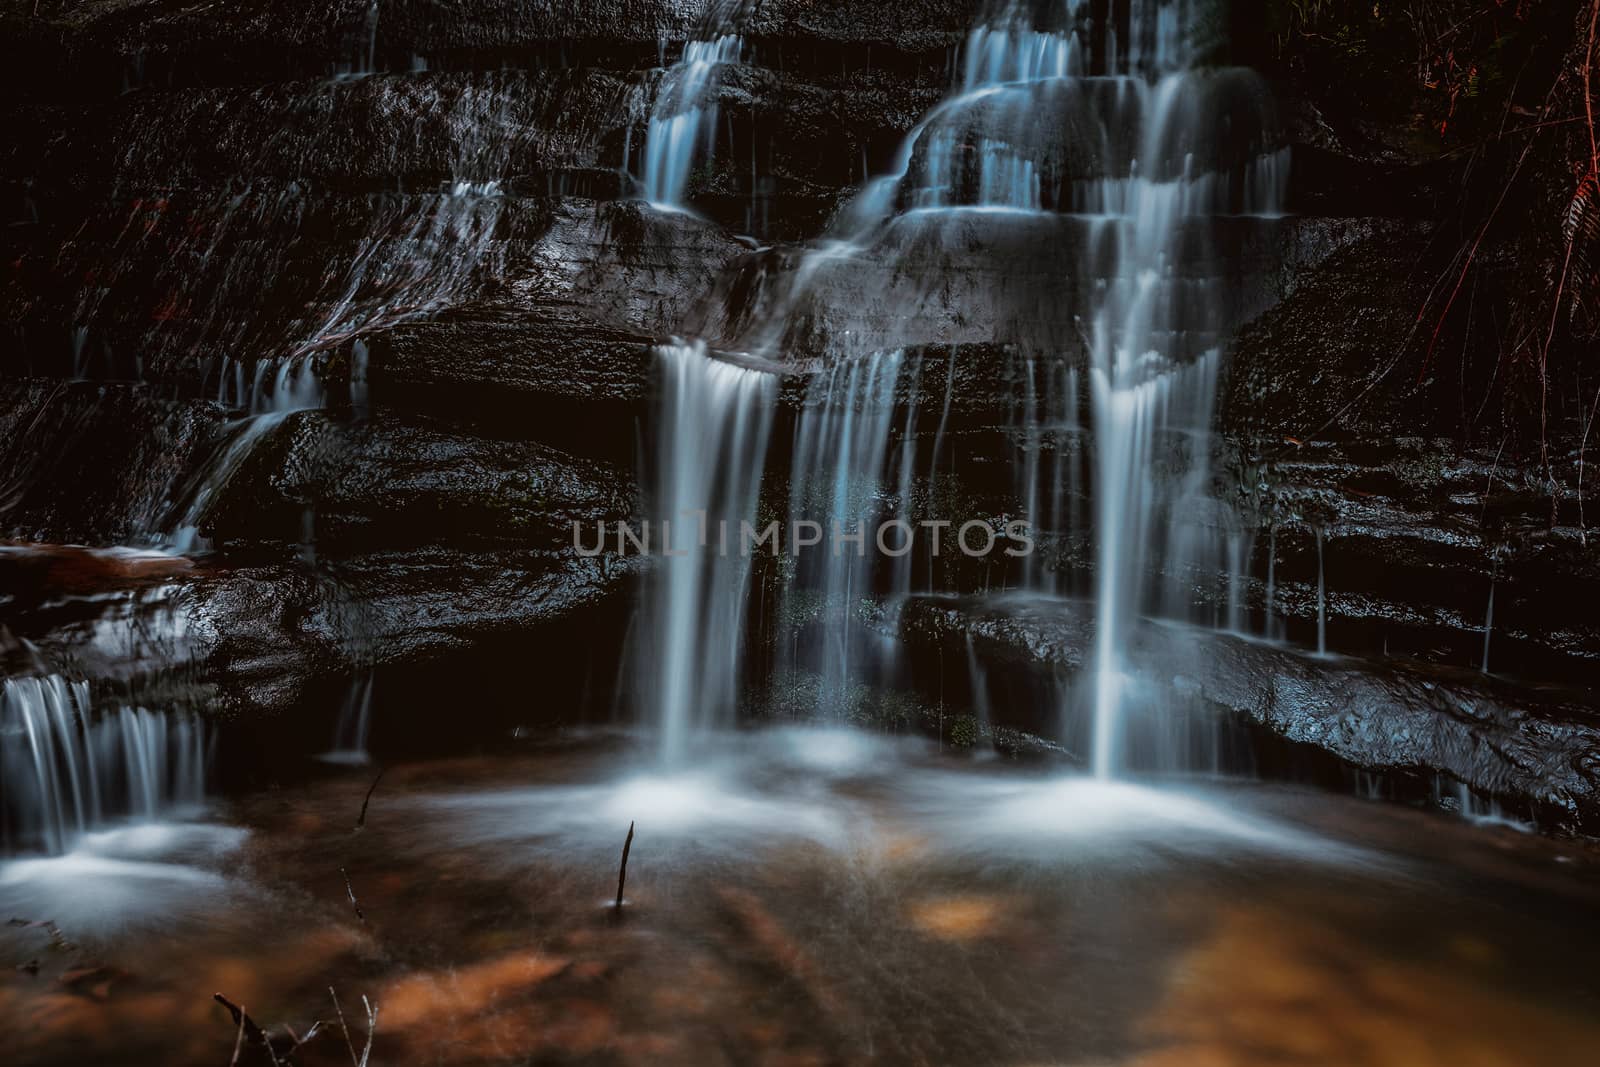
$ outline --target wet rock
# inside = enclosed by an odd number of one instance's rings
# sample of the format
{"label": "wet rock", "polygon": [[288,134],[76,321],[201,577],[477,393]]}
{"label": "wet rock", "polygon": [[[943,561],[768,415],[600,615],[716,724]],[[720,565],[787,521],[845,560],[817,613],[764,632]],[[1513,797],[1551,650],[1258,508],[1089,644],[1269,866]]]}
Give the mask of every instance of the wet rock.
{"label": "wet rock", "polygon": [[[1543,826],[1592,834],[1600,830],[1600,706],[1584,690],[1532,686],[1405,661],[1314,656],[1291,648],[1213,631],[1147,621],[1124,651],[1125,661],[1153,686],[1142,697],[1162,715],[1178,715],[1187,703],[1268,729],[1276,737],[1317,748],[1352,768],[1450,779],[1538,818]],[[921,597],[906,604],[891,629],[914,648],[958,656],[968,641],[991,670],[1019,667],[1067,679],[1067,692],[1088,667],[1094,643],[1093,604],[1073,601],[957,601]]]}
{"label": "wet rock", "polygon": [[178,487],[189,470],[209,452],[225,419],[216,404],[168,400],[150,388],[133,385],[27,379],[0,382],[0,468],[5,488],[0,497],[0,528],[10,537],[36,541],[73,541],[90,544],[130,543],[159,531]]}
{"label": "wet rock", "polygon": [[656,212],[638,203],[597,204],[576,200],[563,202],[519,275],[497,298],[395,329],[371,338],[371,377],[376,397],[385,403],[506,434],[535,434],[568,450],[632,466],[654,365],[652,345],[671,336],[708,296],[714,278],[749,252],[713,226],[686,214]]}
{"label": "wet rock", "polygon": [[965,0],[916,0],[891,6],[860,0],[819,5],[807,0],[564,0],[535,4],[506,0],[387,0],[380,7],[367,0],[248,2],[220,8],[196,8],[170,0],[136,0],[88,4],[43,0],[35,13],[31,0],[11,0],[0,11],[11,53],[23,70],[48,69],[57,77],[97,60],[112,69],[91,82],[103,91],[151,82],[208,80],[216,82],[370,70],[408,70],[418,65],[459,69],[472,62],[504,67],[510,59],[565,65],[602,57],[633,66],[660,65],[659,47],[723,29],[737,31],[759,42],[793,42],[789,61],[837,65],[842,51],[864,64],[892,65],[894,53],[938,56],[965,37],[973,9]]}
{"label": "wet rock", "polygon": [[161,195],[95,210],[72,223],[73,237],[44,226],[33,233],[0,297],[15,344],[4,355],[6,366],[41,375],[166,381],[203,396],[217,396],[223,359],[242,364],[331,352],[361,332],[379,329],[471,300],[505,279],[550,224],[550,210],[541,199],[489,194],[484,191],[331,195],[270,183],[236,191]]}
{"label": "wet rock", "polygon": [[152,584],[130,585],[68,611],[35,612],[21,619],[8,637],[7,658],[43,670],[68,670],[120,699],[200,707],[209,714],[253,722],[264,717],[321,720],[328,691],[361,670],[394,665],[423,670],[441,659],[523,638],[529,640],[544,627],[573,620],[618,593],[637,571],[637,560],[579,559],[569,550],[504,550],[491,553],[432,548],[370,554],[312,567],[297,562],[207,566]]}
{"label": "wet rock", "polygon": [[[1490,425],[1473,414],[1487,399],[1468,388],[1474,360],[1499,358],[1448,334],[1429,357],[1431,322],[1419,318],[1438,267],[1434,236],[1425,225],[1393,223],[1351,232],[1352,241],[1301,276],[1282,302],[1242,329],[1231,345],[1219,407],[1219,490],[1254,539],[1248,588],[1257,628],[1287,619],[1295,640],[1314,645],[1319,560],[1315,532],[1321,530],[1330,646],[1369,654],[1388,650],[1460,666],[1482,665],[1491,584],[1496,592],[1489,661],[1495,669],[1529,676],[1580,679],[1592,670],[1600,635],[1581,607],[1600,585],[1600,555],[1586,531],[1576,427],[1553,425],[1543,456],[1530,455],[1514,427]],[[1270,608],[1264,601],[1270,545],[1276,542],[1276,591]]]}
{"label": "wet rock", "polygon": [[[1087,327],[1080,310],[1093,305],[1080,267],[1092,224],[1079,217],[957,211],[915,212],[898,216],[848,250],[773,248],[757,255],[724,279],[713,314],[697,325],[697,332],[731,348],[765,347],[800,365],[881,351],[935,345],[1014,346],[1028,353],[1076,356],[1086,350]],[[1199,279],[1249,277],[1251,285],[1217,285],[1229,298],[1208,308],[1210,331],[1196,330],[1187,342],[1194,355],[1216,343],[1220,331],[1254,316],[1297,287],[1308,272],[1346,244],[1372,232],[1370,221],[1251,220],[1219,225],[1214,232],[1193,232],[1181,243],[1186,273]]]}
{"label": "wet rock", "polygon": [[85,157],[74,161],[46,158],[42,168],[135,195],[210,183],[229,187],[265,179],[353,189],[433,189],[443,183],[536,180],[540,183],[617,166],[609,147],[643,108],[641,86],[603,71],[585,69],[384,75],[353,80],[278,83],[254,88],[209,88],[133,93],[86,115],[56,143],[57,154],[70,149]]}
{"label": "wet rock", "polygon": [[575,524],[592,542],[595,524],[631,520],[636,511],[632,475],[593,459],[581,460],[536,442],[500,441],[455,434],[383,413],[350,427],[319,411],[295,415],[229,484],[203,527],[218,545],[301,544],[319,556],[444,544],[464,550],[493,546],[556,550],[573,545]]}

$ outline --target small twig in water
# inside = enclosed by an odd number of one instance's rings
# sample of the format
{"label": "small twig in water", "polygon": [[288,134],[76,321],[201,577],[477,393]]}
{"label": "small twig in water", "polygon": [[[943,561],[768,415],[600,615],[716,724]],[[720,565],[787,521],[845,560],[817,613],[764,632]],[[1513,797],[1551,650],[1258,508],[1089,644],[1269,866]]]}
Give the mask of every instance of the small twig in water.
{"label": "small twig in water", "polygon": [[348,1027],[346,1022],[334,988],[330,986],[329,991],[335,1007],[340,1027],[344,1035],[346,1045],[350,1055],[353,1067],[361,1067],[351,1039]]}
{"label": "small twig in water", "polygon": [[213,999],[228,1010],[235,1024],[239,1026],[241,1033],[248,1037],[252,1043],[267,1044],[266,1034],[246,1012],[242,1006],[234,1003],[220,992],[215,994]]}
{"label": "small twig in water", "polygon": [[360,830],[364,828],[370,802],[375,791],[386,772],[387,768],[383,768],[379,772],[366,794],[361,809],[355,829]]}
{"label": "small twig in water", "polygon": [[615,905],[619,913],[623,905],[627,865],[635,828],[635,823],[630,820],[630,827],[627,835],[622,853]]}
{"label": "small twig in water", "polygon": [[340,872],[344,879],[349,899],[359,920],[366,922],[362,909],[353,890],[352,884],[345,868],[341,867]]}
{"label": "small twig in water", "polygon": [[363,995],[363,1001],[368,1017],[368,1030],[367,1041],[362,1053],[357,1067],[368,1067],[369,1060],[373,1044],[378,1016],[378,1009]]}
{"label": "small twig in water", "polygon": [[237,1067],[244,1040],[246,1016],[242,1010],[238,1013],[239,1018],[235,1045],[229,1067]]}

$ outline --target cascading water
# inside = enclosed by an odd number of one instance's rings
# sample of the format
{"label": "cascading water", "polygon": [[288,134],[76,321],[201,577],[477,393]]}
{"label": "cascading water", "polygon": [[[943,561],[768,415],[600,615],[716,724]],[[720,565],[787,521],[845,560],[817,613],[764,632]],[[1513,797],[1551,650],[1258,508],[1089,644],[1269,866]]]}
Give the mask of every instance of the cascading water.
{"label": "cascading water", "polygon": [[370,761],[368,748],[373,700],[374,676],[370,670],[353,679],[344,699],[335,728],[332,749],[321,758],[331,763],[364,764]]}
{"label": "cascading water", "polygon": [[703,344],[670,344],[656,349],[660,388],[649,513],[658,524],[660,562],[648,602],[648,618],[636,674],[646,719],[656,724],[664,763],[682,763],[695,732],[732,723],[739,693],[742,640],[753,551],[745,532],[754,525],[777,382],[772,375],[711,357]]}
{"label": "cascading water", "polygon": [[[1068,218],[1080,248],[1078,298],[1088,303],[1087,369],[1091,429],[1097,631],[1094,661],[1092,766],[1103,777],[1126,765],[1124,651],[1138,615],[1154,608],[1185,615],[1194,576],[1220,564],[1217,508],[1209,499],[1208,439],[1226,302],[1213,286],[1208,241],[1212,218],[1257,219],[1281,216],[1287,155],[1272,146],[1270,100],[1248,71],[1193,69],[1197,10],[1176,0],[1132,0],[1109,6],[1099,35],[1086,31],[1092,4],[1061,4],[1054,30],[1038,30],[1026,5],[1011,4],[969,36],[960,90],[925,119],[903,150],[893,190],[869,189],[860,216],[897,203],[911,209],[1050,211]],[[1046,510],[1030,478],[1024,496],[1030,519],[1060,524],[1058,495]],[[1038,383],[1024,383],[1028,417],[1039,422]],[[1070,425],[1059,409],[1049,417]]]}
{"label": "cascading water", "polygon": [[[886,536],[886,545],[877,543],[880,524],[896,519],[905,522],[905,500],[915,453],[909,441],[898,451],[891,448],[899,388],[907,361],[905,353],[894,351],[838,363],[809,381],[805,406],[797,422],[791,474],[790,519],[810,536],[795,536],[796,571],[789,595],[789,618],[808,620],[789,652],[790,667],[819,679],[818,708],[836,711],[848,704],[851,687],[871,674],[865,655],[873,642],[854,613],[861,600],[876,593],[896,593],[874,582],[879,552],[890,555],[894,580],[910,583],[910,526]],[[914,418],[914,410],[907,412],[907,428]]]}
{"label": "cascading water", "polygon": [[[1037,536],[1057,539],[1070,536],[1078,524],[1077,503],[1082,491],[1080,468],[1082,447],[1079,408],[1079,370],[1062,359],[1020,359],[1017,369],[1019,380],[1013,431],[1017,444],[1018,495],[1026,518]],[[1022,587],[1031,591],[1053,594],[1063,592],[1063,577],[1058,569],[1046,567],[1041,553],[1030,553],[1023,561]]]}
{"label": "cascading water", "polygon": [[0,685],[0,842],[6,855],[27,852],[63,853],[84,833],[101,828],[113,815],[149,819],[170,810],[196,806],[204,801],[208,758],[205,730],[197,717],[128,707],[91,719],[88,684],[47,676],[9,679]]}
{"label": "cascading water", "polygon": [[1493,623],[1495,588],[1497,575],[1496,571],[1491,573],[1491,577],[1483,627],[1483,640],[1480,673],[1489,674],[1490,652]]}
{"label": "cascading water", "polygon": [[209,465],[203,469],[173,529],[161,538],[163,546],[183,554],[210,547],[200,534],[199,527],[219,493],[248,458],[258,443],[294,413],[323,406],[325,395],[312,358],[308,356],[256,361],[249,387],[244,384],[244,366],[224,359],[217,398],[249,412],[230,429],[230,434]]}
{"label": "cascading water", "polygon": [[666,72],[650,119],[644,148],[643,195],[648,202],[660,208],[681,208],[696,158],[711,155],[716,135],[718,109],[715,102],[715,79],[721,66],[739,61],[744,41],[735,34],[723,34],[711,39],[687,42],[680,60]]}
{"label": "cascading water", "polygon": [[[1153,572],[1180,582],[1207,538],[1194,531],[1190,505],[1204,498],[1209,475],[1207,439],[1219,357],[1214,343],[1222,324],[1208,307],[1209,278],[1186,271],[1212,215],[1275,216],[1282,212],[1282,154],[1268,150],[1266,129],[1238,129],[1247,110],[1227,107],[1227,92],[1240,78],[1192,68],[1190,5],[1162,0],[1131,0],[1127,8],[1128,44],[1119,54],[1109,25],[1103,75],[1079,79],[1085,91],[1109,110],[1100,123],[1108,158],[1126,169],[1074,181],[1074,206],[1099,216],[1091,221],[1086,272],[1098,280],[1089,355],[1096,460],[1094,496],[1097,567],[1097,605],[1092,764],[1096,776],[1111,776],[1126,766],[1124,650],[1134,621],[1151,600]],[[1222,153],[1223,137],[1239,142],[1229,154]]]}
{"label": "cascading water", "polygon": [[[764,305],[750,332],[729,324],[758,353],[775,356],[793,339],[823,336],[828,348],[796,437],[793,517],[852,521],[876,514],[871,499],[892,495],[885,454],[893,402],[878,393],[901,358],[893,347],[862,346],[885,331],[818,328],[813,302],[863,257],[916,247],[907,230],[925,226],[936,241],[942,227],[971,213],[1004,213],[1006,234],[1020,226],[1059,236],[1069,252],[1059,298],[1082,313],[1083,365],[1059,354],[1059,336],[1024,337],[1019,427],[1022,507],[1034,524],[1059,530],[1075,521],[1076,451],[1060,448],[1083,425],[1090,426],[1097,635],[1091,670],[1092,766],[1101,777],[1121,772],[1137,750],[1139,765],[1179,763],[1189,746],[1157,727],[1154,746],[1128,737],[1125,652],[1139,616],[1150,612],[1242,626],[1246,536],[1211,494],[1209,433],[1223,338],[1236,310],[1224,254],[1211,247],[1213,229],[1256,225],[1282,217],[1288,154],[1276,145],[1270,95],[1248,70],[1195,68],[1203,11],[1184,0],[1129,0],[1108,5],[1073,2],[1053,6],[1006,3],[971,32],[955,90],[907,136],[892,173],[869,183]],[[819,636],[802,635],[793,658],[823,677],[825,700],[862,678],[861,643],[850,636],[849,599],[872,594],[871,568],[848,557],[799,567],[794,589],[824,605]],[[1219,586],[1235,570],[1227,614],[1197,610],[1195,588]],[[1059,591],[1059,579],[1030,561],[1023,582],[1034,590]],[[1057,440],[1048,483],[1038,468],[1048,430]],[[1088,418],[1079,417],[1079,373],[1085,376]]]}
{"label": "cascading water", "polygon": [[[390,94],[391,87],[342,81],[310,83],[287,97],[282,136],[270,136],[238,163],[245,184],[225,194],[195,192],[152,201],[140,190],[204,164],[172,153],[180,132],[158,127],[132,140],[119,198],[135,205],[109,243],[83,242],[82,260],[72,265],[87,279],[73,299],[72,372],[75,377],[145,378],[188,383],[249,419],[231,426],[207,469],[171,493],[166,528],[146,529],[146,538],[183,551],[204,547],[193,531],[229,477],[288,413],[324,405],[320,374],[340,348],[351,352],[351,404],[359,413],[367,399],[362,334],[437,312],[502,275],[508,236],[503,185],[524,134],[517,116],[521,80],[509,75],[487,74],[419,89],[448,138],[448,177],[436,189],[375,192],[354,197],[276,178],[285,165],[329,149],[288,118],[305,113],[332,115],[353,100]],[[326,250],[319,270],[307,270],[304,259],[310,249]]]}

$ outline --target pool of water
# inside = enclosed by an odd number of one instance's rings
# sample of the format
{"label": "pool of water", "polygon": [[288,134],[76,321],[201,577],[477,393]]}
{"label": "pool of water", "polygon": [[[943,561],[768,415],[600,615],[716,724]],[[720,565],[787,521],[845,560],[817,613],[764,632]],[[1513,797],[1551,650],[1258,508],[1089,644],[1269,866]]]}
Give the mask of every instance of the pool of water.
{"label": "pool of water", "polygon": [[[237,798],[191,821],[121,827],[84,839],[70,855],[0,863],[0,1018],[9,1064],[229,1064],[239,1031],[213,993],[239,1003],[285,1047],[319,1020],[335,1024],[334,989],[359,1053],[366,1036],[365,995],[378,1012],[372,1064],[1173,1064],[1582,1064],[1600,1044],[1600,852],[1591,846],[1389,805],[1280,786],[1220,782],[1108,783],[1004,764],[956,762],[918,744],[824,730],[731,737],[679,771],[662,771],[611,745],[389,767],[356,829],[373,770],[343,769],[313,782]],[[351,1062],[339,1027],[328,1025],[296,1055],[306,1065]],[[614,908],[618,859],[633,823],[624,908]],[[239,1063],[269,1061],[246,1041]]]}

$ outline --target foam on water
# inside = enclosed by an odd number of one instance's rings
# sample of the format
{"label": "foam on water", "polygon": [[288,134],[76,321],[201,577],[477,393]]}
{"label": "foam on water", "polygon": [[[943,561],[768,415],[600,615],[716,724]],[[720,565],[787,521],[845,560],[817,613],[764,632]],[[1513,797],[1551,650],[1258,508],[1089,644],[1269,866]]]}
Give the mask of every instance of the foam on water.
{"label": "foam on water", "polygon": [[152,822],[84,835],[71,850],[56,856],[21,858],[0,862],[0,913],[36,921],[51,920],[69,938],[106,935],[135,927],[169,927],[181,920],[203,921],[237,903],[245,887],[230,883],[220,868],[245,840],[246,832],[236,828],[194,823]]}

